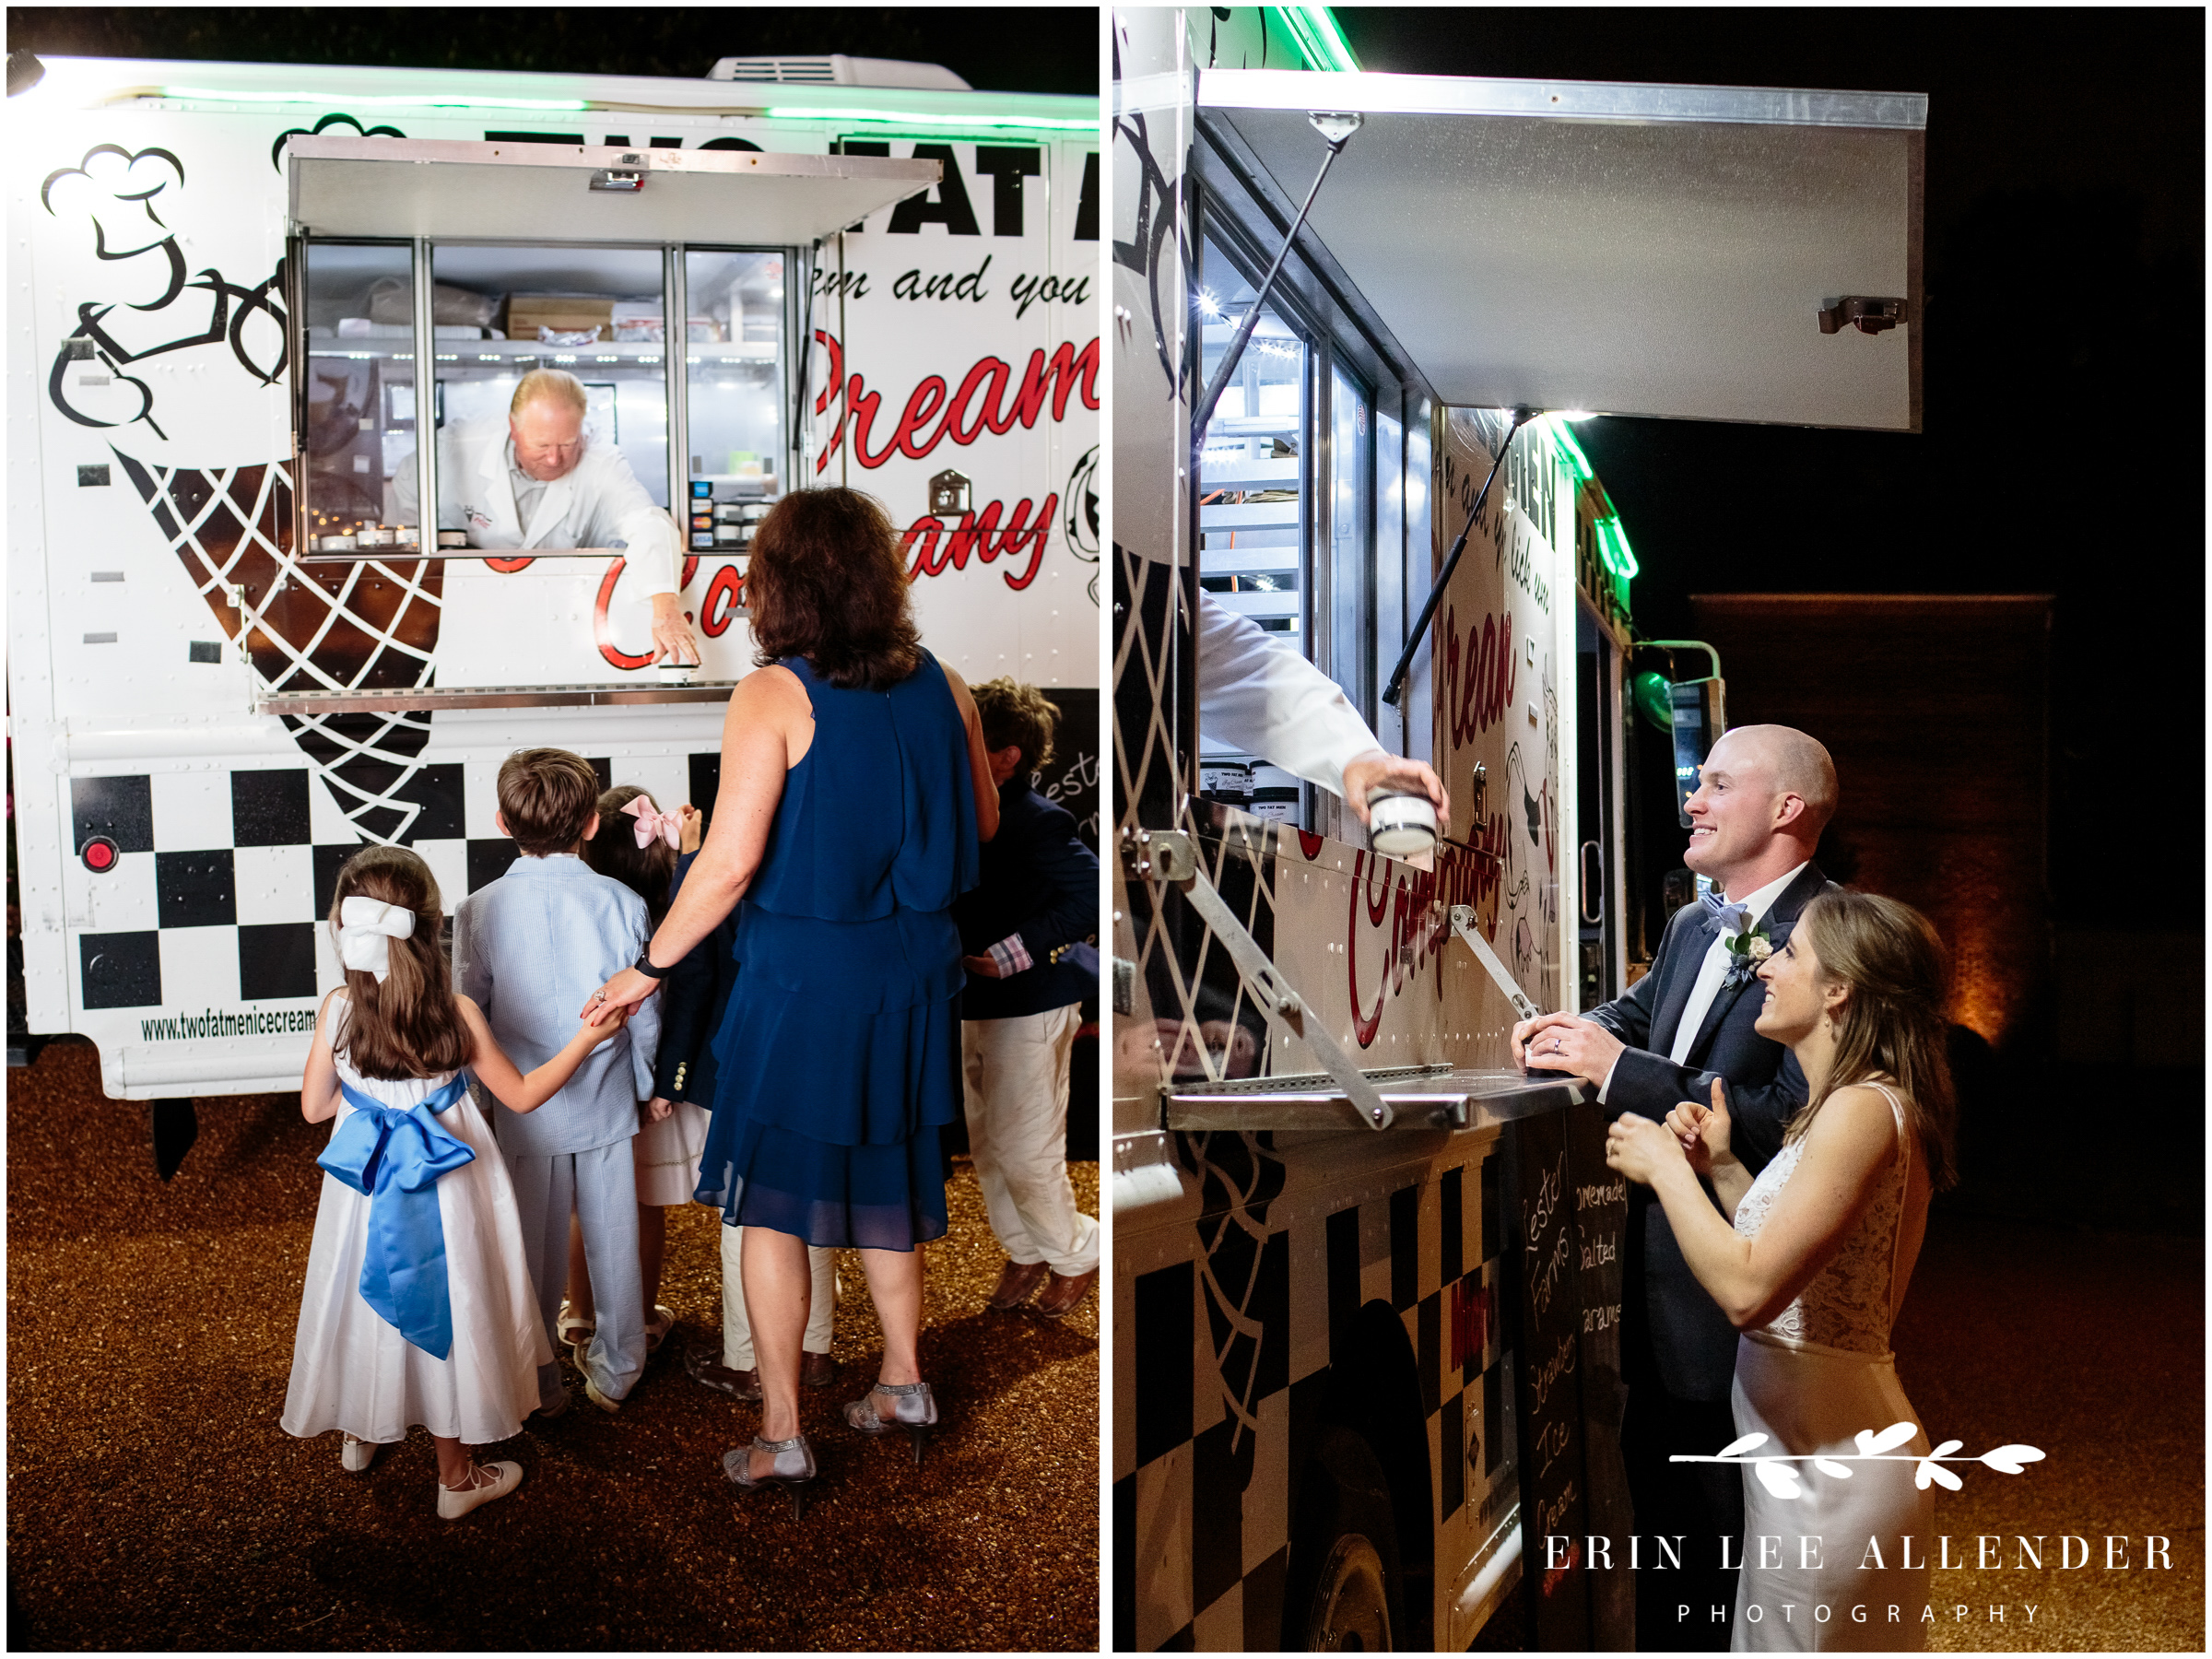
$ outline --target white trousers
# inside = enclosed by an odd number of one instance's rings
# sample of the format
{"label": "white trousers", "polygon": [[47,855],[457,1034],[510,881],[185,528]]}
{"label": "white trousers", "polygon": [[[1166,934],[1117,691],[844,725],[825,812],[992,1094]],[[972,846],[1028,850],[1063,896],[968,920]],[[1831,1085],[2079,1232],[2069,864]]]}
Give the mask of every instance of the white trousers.
{"label": "white trousers", "polygon": [[[747,1371],[757,1369],[757,1361],[744,1295],[741,1265],[743,1228],[725,1224],[719,1226],[723,1289],[724,1366]],[[831,1248],[807,1247],[810,1279],[809,1312],[802,1344],[804,1352],[827,1354],[831,1350],[835,1291],[834,1256]]]}
{"label": "white trousers", "polygon": [[1080,1022],[1079,1004],[1029,1016],[962,1022],[966,1112],[971,1149],[993,1232],[1016,1264],[1047,1263],[1054,1273],[1071,1277],[1096,1269],[1100,1259],[1100,1224],[1077,1207],[1065,1158],[1072,1045]]}

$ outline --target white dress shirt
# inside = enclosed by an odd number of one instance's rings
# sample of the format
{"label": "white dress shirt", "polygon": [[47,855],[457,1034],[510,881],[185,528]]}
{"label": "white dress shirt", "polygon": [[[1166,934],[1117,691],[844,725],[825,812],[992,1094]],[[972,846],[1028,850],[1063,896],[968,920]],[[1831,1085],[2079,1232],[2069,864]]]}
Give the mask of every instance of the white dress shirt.
{"label": "white dress shirt", "polygon": [[[1678,1065],[1684,1063],[1735,959],[1724,941],[1734,935],[1722,934],[1711,940],[1678,1024],[1668,1059]],[[1756,928],[1783,891],[1807,866],[1803,863],[1739,901],[1747,907],[1746,932]],[[1597,1098],[1604,1102],[1613,1077],[1610,1070]]]}
{"label": "white dress shirt", "polygon": [[[682,549],[676,521],[649,497],[617,446],[589,440],[571,471],[551,481],[532,480],[516,466],[508,419],[497,417],[449,426],[439,433],[440,529],[465,531],[469,547],[491,549],[571,548],[622,545],[643,594],[676,593]],[[392,483],[394,523],[412,523],[416,517],[417,477],[412,455],[401,463]]]}
{"label": "white dress shirt", "polygon": [[1338,686],[1294,649],[1202,591],[1197,600],[1196,634],[1199,724],[1203,735],[1255,756],[1343,797],[1345,764],[1382,745]]}

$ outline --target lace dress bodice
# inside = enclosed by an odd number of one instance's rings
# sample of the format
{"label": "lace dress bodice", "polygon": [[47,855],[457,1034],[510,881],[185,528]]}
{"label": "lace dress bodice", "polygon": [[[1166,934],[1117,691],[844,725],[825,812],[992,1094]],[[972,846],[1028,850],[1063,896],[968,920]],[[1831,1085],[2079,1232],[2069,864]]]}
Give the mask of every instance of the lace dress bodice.
{"label": "lace dress bodice", "polygon": [[[1886,1356],[1889,1351],[1895,1267],[1911,1161],[1912,1137],[1906,1135],[1901,1103],[1890,1088],[1872,1083],[1890,1104],[1898,1128],[1899,1155],[1878,1179],[1877,1194],[1832,1258],[1784,1311],[1762,1329],[1785,1339],[1857,1353]],[[1788,1143],[1759,1174],[1736,1206],[1734,1224],[1738,1235],[1747,1240],[1757,1237],[1800,1160],[1804,1141]]]}

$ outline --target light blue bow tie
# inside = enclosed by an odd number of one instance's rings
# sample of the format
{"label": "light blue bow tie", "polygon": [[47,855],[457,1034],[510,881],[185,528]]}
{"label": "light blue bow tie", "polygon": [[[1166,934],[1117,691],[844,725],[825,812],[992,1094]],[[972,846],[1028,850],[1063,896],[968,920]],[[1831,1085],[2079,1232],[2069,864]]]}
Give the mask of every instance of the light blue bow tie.
{"label": "light blue bow tie", "polygon": [[1739,902],[1730,902],[1709,892],[1700,892],[1699,900],[1705,923],[1718,933],[1739,934],[1749,924],[1749,906]]}
{"label": "light blue bow tie", "polygon": [[457,1101],[467,1086],[465,1074],[460,1074],[413,1107],[404,1110],[381,1103],[340,1079],[344,1096],[355,1113],[340,1127],[316,1162],[331,1175],[371,1199],[367,1241],[359,1290],[371,1308],[417,1347],[442,1360],[452,1353],[452,1316],[445,1250],[436,1182],[441,1176],[473,1160],[476,1153],[436,1124],[434,1116]]}

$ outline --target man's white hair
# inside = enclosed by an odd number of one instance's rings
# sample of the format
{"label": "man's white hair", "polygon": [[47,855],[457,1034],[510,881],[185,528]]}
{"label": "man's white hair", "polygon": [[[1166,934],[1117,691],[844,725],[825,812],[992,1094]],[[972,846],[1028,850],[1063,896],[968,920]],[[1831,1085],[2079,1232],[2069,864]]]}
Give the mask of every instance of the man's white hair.
{"label": "man's white hair", "polygon": [[580,415],[587,412],[588,399],[582,382],[573,374],[562,370],[539,368],[522,376],[511,401],[510,416],[519,416],[525,407],[535,403],[549,403],[565,406]]}

